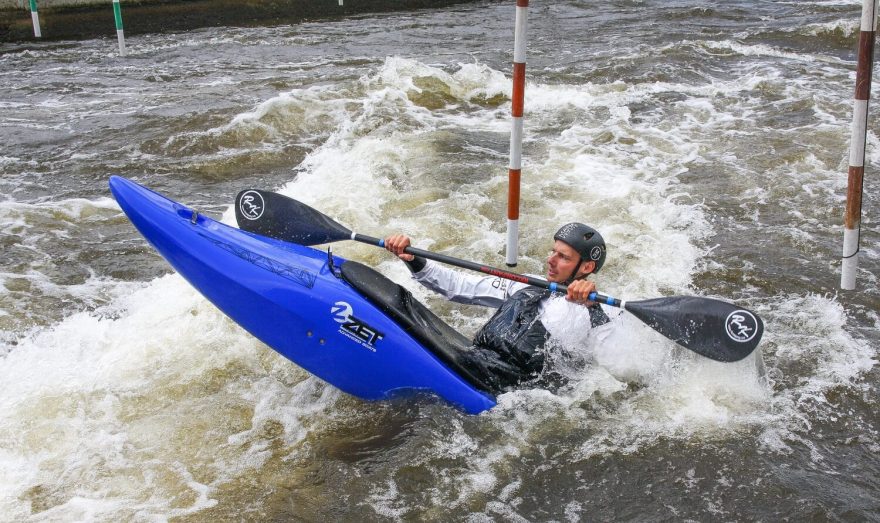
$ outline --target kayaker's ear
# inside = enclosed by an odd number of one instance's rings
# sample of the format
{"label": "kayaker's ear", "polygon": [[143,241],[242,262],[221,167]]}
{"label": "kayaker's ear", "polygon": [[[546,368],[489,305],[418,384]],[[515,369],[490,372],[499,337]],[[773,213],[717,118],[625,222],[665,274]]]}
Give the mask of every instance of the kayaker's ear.
{"label": "kayaker's ear", "polygon": [[582,262],[577,269],[577,273],[576,278],[580,278],[588,275],[594,272],[596,267],[596,262],[591,260],[587,260],[589,261]]}

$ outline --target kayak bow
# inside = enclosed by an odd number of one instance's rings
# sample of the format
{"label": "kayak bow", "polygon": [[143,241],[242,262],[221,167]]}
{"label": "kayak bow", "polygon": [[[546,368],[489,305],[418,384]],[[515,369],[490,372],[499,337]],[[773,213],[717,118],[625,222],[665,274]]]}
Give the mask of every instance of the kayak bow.
{"label": "kayak bow", "polygon": [[366,400],[378,400],[429,391],[469,413],[478,413],[494,407],[495,399],[455,361],[455,354],[468,340],[433,315],[404,289],[370,268],[318,250],[253,234],[225,225],[127,179],[113,175],[109,183],[113,195],[136,228],[184,278],[231,319],[280,354],[321,379],[347,393]]}

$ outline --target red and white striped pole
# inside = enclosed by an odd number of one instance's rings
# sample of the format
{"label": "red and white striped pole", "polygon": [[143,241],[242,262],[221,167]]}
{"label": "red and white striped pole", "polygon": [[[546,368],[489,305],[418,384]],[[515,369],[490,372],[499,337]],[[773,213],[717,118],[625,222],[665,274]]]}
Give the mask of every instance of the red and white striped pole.
{"label": "red and white striped pole", "polygon": [[844,222],[844,234],[841,275],[841,288],[845,290],[854,290],[855,286],[860,239],[860,228],[868,111],[873,63],[873,54],[877,22],[877,8],[878,0],[863,0],[862,12],[858,48],[858,56],[849,159],[847,200]]}
{"label": "red and white striped pole", "polygon": [[525,80],[526,54],[526,28],[528,0],[517,0],[516,8],[513,71],[512,106],[512,126],[510,140],[509,178],[506,264],[511,267],[516,266],[518,253],[518,231],[520,192],[523,127],[523,115]]}

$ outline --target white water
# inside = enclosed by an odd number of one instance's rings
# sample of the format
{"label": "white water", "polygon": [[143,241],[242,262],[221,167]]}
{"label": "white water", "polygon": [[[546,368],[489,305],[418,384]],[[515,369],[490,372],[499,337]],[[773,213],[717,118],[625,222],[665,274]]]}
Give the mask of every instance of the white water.
{"label": "white water", "polygon": [[[0,202],[3,232],[22,236],[21,246],[36,253],[28,269],[2,270],[0,282],[27,281],[27,289],[3,297],[0,321],[27,307],[28,293],[53,296],[61,318],[40,316],[31,328],[11,322],[0,340],[0,520],[160,520],[209,512],[251,483],[283,484],[284,463],[295,462],[340,426],[377,423],[402,404],[374,405],[350,398],[310,377],[235,326],[174,274],[137,282],[94,275],[59,286],[41,265],[59,265],[51,237],[83,232],[91,218],[118,228],[129,227],[107,197]],[[576,220],[596,225],[609,243],[609,260],[598,279],[601,290],[629,299],[698,292],[697,275],[743,264],[745,277],[760,270],[753,262],[718,258],[714,240],[728,225],[707,202],[717,195],[699,193],[681,179],[700,166],[736,175],[725,196],[743,210],[740,227],[777,227],[808,251],[817,239],[803,228],[764,220],[768,200],[801,223],[823,230],[825,216],[805,207],[799,192],[827,207],[840,201],[839,165],[820,153],[796,156],[761,174],[744,152],[762,142],[762,130],[749,128],[764,103],[753,94],[765,88],[779,93],[778,105],[803,102],[798,88],[817,89],[812,79],[793,87],[763,61],[730,78],[705,82],[577,82],[530,80],[527,89],[521,271],[542,273],[550,235],[560,223]],[[808,284],[761,299],[761,284],[744,282],[737,298],[756,310],[766,320],[765,351],[736,364],[715,363],[678,348],[628,316],[613,338],[570,358],[579,378],[560,391],[524,390],[503,394],[494,410],[472,419],[446,406],[421,402],[419,418],[442,417],[442,437],[427,438],[413,467],[427,469],[436,480],[425,495],[430,504],[468,512],[471,518],[518,519],[522,497],[538,488],[512,465],[561,434],[577,434],[577,443],[565,442],[561,459],[574,463],[597,457],[637,455],[663,440],[706,446],[749,432],[761,452],[790,456],[798,445],[814,446],[811,459],[818,467],[826,457],[804,434],[814,422],[828,420],[827,393],[841,389],[865,390],[862,378],[875,367],[876,349],[852,328],[844,306],[833,294],[816,294]],[[283,90],[216,122],[169,133],[157,149],[198,165],[248,159],[255,149],[273,155],[294,141],[309,152],[272,186],[369,235],[405,231],[420,247],[492,263],[502,257],[507,158],[498,152],[509,128],[506,71],[478,61],[437,64],[401,54],[374,61],[359,77]],[[379,249],[340,242],[334,252],[369,263],[407,287],[462,332],[473,333],[490,311],[448,305],[411,282],[404,266]],[[358,501],[382,518],[405,519],[415,504],[404,474],[382,475]],[[841,73],[839,59],[721,40],[683,45],[755,59],[792,60]],[[846,115],[827,91],[807,95],[820,122],[810,133],[845,135]],[[583,503],[571,498],[564,507],[569,518],[591,518]],[[684,490],[696,489],[701,477],[690,468],[681,479]],[[814,26],[813,31],[845,31],[846,21]],[[716,145],[721,140],[749,143],[726,153]],[[260,502],[246,497],[231,505],[255,511]],[[863,254],[876,261],[876,249],[868,245]],[[25,159],[5,154],[17,166]],[[167,194],[186,203],[187,194]],[[441,463],[457,463],[449,474]],[[674,93],[675,102],[657,102]]]}

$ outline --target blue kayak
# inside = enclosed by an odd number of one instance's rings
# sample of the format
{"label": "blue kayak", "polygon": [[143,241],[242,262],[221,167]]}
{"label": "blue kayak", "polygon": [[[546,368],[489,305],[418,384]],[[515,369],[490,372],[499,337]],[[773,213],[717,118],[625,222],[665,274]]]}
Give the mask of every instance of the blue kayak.
{"label": "blue kayak", "polygon": [[496,404],[492,395],[456,359],[456,353],[470,344],[466,338],[440,320],[401,287],[365,265],[307,247],[272,239],[227,226],[127,179],[113,175],[109,183],[113,195],[136,228],[187,281],[230,318],[273,349],[307,371],[347,393],[369,401],[429,392],[472,414],[488,410]]}

